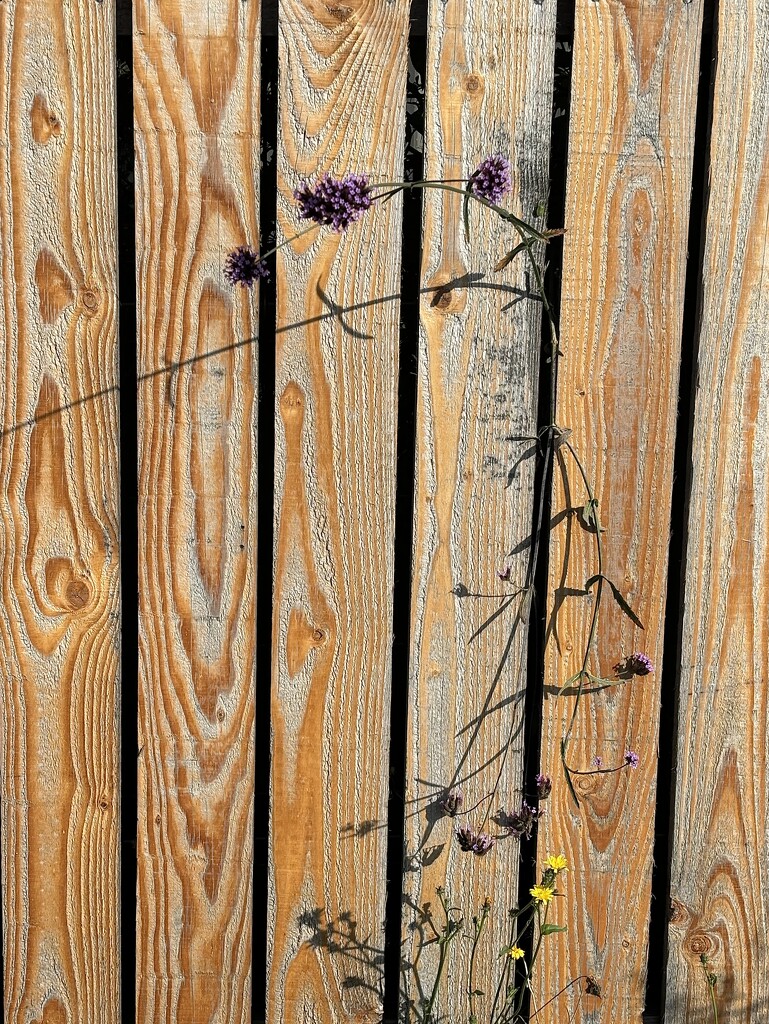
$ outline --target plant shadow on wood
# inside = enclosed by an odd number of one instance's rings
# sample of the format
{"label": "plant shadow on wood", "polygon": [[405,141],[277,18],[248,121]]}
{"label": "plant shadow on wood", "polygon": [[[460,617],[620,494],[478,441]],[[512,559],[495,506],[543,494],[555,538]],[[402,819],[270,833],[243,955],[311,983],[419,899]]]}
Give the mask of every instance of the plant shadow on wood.
{"label": "plant shadow on wood", "polygon": [[[345,322],[344,317],[351,313],[401,300],[401,292],[361,302],[340,305],[317,284],[317,295],[329,311],[275,328],[276,336],[329,320],[336,320],[343,332],[359,341],[374,340],[373,336],[358,331]],[[480,274],[470,274],[439,286],[431,286],[419,290],[422,295],[447,294],[457,288],[481,288],[514,296],[513,303],[525,298],[537,300],[537,294],[511,285],[492,282]],[[239,349],[258,344],[258,337],[249,337],[187,358],[171,362],[166,365],[138,375],[135,379],[137,386],[165,375],[170,375],[204,361]],[[41,421],[121,391],[121,385],[115,384],[95,391],[62,404],[39,415],[24,419],[0,430],[0,438],[32,426]]]}
{"label": "plant shadow on wood", "polygon": [[[352,911],[344,911],[331,921],[327,919],[324,908],[314,907],[300,914],[296,920],[300,934],[305,935],[304,946],[320,955],[335,959],[335,973],[341,973],[340,987],[345,992],[360,991],[370,992],[378,1001],[383,1000],[385,979],[385,949],[376,943],[371,935],[360,935],[357,921]],[[409,932],[417,935],[416,953],[411,961],[401,955],[399,999],[400,1010],[399,1017],[402,1021],[419,1023],[424,1020],[429,993],[419,971],[419,961],[423,950],[440,942],[441,933],[433,918],[433,907],[430,901],[419,907],[404,898],[404,902],[413,912],[413,918],[409,926]],[[402,945],[412,941],[410,937],[402,940]]]}

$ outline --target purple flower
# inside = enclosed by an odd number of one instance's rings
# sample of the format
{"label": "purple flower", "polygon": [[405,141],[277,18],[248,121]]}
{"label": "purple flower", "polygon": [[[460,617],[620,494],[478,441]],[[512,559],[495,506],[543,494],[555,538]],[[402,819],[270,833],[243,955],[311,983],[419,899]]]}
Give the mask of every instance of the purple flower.
{"label": "purple flower", "polygon": [[538,799],[543,800],[548,798],[552,790],[552,781],[550,776],[543,774],[538,774],[535,779],[537,794]]}
{"label": "purple flower", "polygon": [[476,833],[468,827],[461,827],[456,830],[456,836],[461,849],[465,852],[471,852],[480,856],[484,855],[490,851],[495,844],[495,839],[491,836],[485,833]]}
{"label": "purple flower", "polygon": [[601,756],[596,756],[593,760],[593,766],[598,769],[602,768],[603,761]]}
{"label": "purple flower", "polygon": [[509,835],[521,838],[531,838],[536,823],[545,814],[545,810],[533,807],[524,801],[520,809],[509,814],[502,813],[499,817],[499,822],[507,831]]}
{"label": "purple flower", "polygon": [[241,246],[228,254],[224,267],[224,275],[233,286],[239,283],[243,286],[251,287],[256,280],[269,278],[269,271],[264,261],[248,246]]}
{"label": "purple flower", "polygon": [[636,752],[629,750],[624,753],[624,763],[628,766],[635,769],[638,765],[640,760],[639,756]]}
{"label": "purple flower", "polygon": [[335,231],[343,231],[362,216],[370,207],[372,203],[368,179],[365,175],[350,174],[341,179],[335,179],[325,174],[312,188],[305,182],[292,194],[299,204],[301,217],[312,220],[319,224],[331,226]]}
{"label": "purple flower", "polygon": [[646,654],[640,652],[636,652],[624,658],[614,666],[614,671],[617,676],[621,678],[629,678],[635,675],[644,676],[654,672],[654,667],[651,661]]}
{"label": "purple flower", "polygon": [[440,806],[444,813],[452,817],[456,816],[459,812],[463,803],[463,795],[460,789],[455,788],[448,791],[444,797],[440,802]]}
{"label": "purple flower", "polygon": [[511,190],[512,184],[510,163],[506,158],[500,155],[494,155],[484,158],[470,177],[468,184],[468,190],[492,203],[496,204]]}
{"label": "purple flower", "polygon": [[497,574],[498,578],[502,581],[511,581],[512,566],[508,563],[502,571],[497,570]]}

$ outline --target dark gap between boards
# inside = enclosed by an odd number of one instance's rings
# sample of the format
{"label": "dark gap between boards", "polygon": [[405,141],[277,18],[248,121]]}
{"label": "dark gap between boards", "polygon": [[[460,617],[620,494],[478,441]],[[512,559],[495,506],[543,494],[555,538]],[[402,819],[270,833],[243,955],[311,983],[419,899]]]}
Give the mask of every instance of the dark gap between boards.
{"label": "dark gap between boards", "polygon": [[120,984],[121,1019],[127,1022],[134,1019],[136,1010],[136,920],[138,741],[138,470],[136,264],[134,173],[132,22],[132,0],[116,0],[116,143],[117,165],[116,201],[118,258],[118,299],[120,473],[121,643],[120,698],[120,950],[121,973]]}
{"label": "dark gap between boards", "polygon": [[664,1019],[669,914],[671,885],[672,832],[675,798],[679,684],[685,591],[686,551],[692,466],[691,460],[694,426],[694,401],[701,314],[703,260],[708,201],[709,157],[717,42],[718,0],[706,0],[703,16],[704,27],[701,45],[688,240],[688,251],[683,310],[681,356],[678,398],[678,416],[675,443],[662,667],[660,686],[659,752],[656,785],[655,830],[649,928],[649,945],[644,1022],[651,1024]]}

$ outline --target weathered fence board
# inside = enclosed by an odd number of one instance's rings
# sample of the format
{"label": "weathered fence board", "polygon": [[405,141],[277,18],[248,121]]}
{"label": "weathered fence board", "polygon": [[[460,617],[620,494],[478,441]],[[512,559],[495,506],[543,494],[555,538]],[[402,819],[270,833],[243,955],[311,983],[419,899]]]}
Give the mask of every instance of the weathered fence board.
{"label": "weathered fence board", "polygon": [[[510,932],[507,910],[517,902],[519,844],[509,839],[484,860],[460,851],[452,833],[459,822],[494,834],[500,830],[487,816],[521,798],[524,702],[528,624],[518,618],[527,603],[534,464],[531,443],[519,440],[536,432],[542,304],[526,293],[529,271],[525,256],[498,276],[492,268],[518,238],[489,211],[471,205],[471,240],[464,236],[461,194],[426,191],[418,395],[408,754],[406,778],[406,857],[404,879],[404,997],[417,1015],[423,1011],[418,1002],[432,991],[439,955],[434,929],[443,925],[436,888],[443,885],[468,922],[489,894],[493,901],[488,932],[473,966],[476,986],[492,996],[499,967],[498,955]],[[484,156],[498,153],[511,158],[515,190],[504,203],[529,220],[547,199],[556,7],[519,2],[490,5],[454,0],[430,6],[428,29],[425,178],[465,179]],[[453,944],[449,984],[445,984],[435,1011],[455,1021],[467,1017],[468,942]],[[440,802],[451,788],[460,788],[469,816],[453,819],[442,814]],[[510,580],[502,583],[497,574],[509,566]]]}
{"label": "weathered fence board", "polygon": [[[553,495],[554,530],[550,553],[550,598],[542,750],[547,769],[557,781],[539,839],[548,852],[565,852],[571,869],[563,884],[568,897],[555,902],[553,919],[568,926],[568,939],[550,938],[537,985],[539,1006],[580,974],[595,974],[604,991],[600,1020],[620,1024],[640,1020],[644,1002],[653,843],[659,696],[678,377],[702,6],[668,2],[652,7],[578,0],[576,10],[561,317],[563,358],[559,362],[557,423],[568,429],[598,498],[604,551],[602,567],[596,559],[595,532],[586,528],[578,512],[589,498],[568,448],[559,447]],[[584,597],[585,582],[601,569],[618,587],[646,626],[642,633],[620,609],[605,586],[597,639],[587,665],[597,676],[610,677],[619,658],[644,649],[656,665],[657,674],[582,698],[567,753],[569,765],[588,772],[596,755],[607,768],[620,765],[628,748],[641,756],[638,769],[574,777],[581,805],[577,808],[564,783],[559,750],[575,705],[574,688],[556,699],[557,690],[581,667],[597,588]],[[573,1012],[575,1021],[591,1019],[597,1004],[575,985],[552,1009]]]}
{"label": "weathered fence board", "polygon": [[704,953],[718,978],[716,989],[719,1024],[757,1024],[769,1018],[769,949],[767,945],[769,893],[765,867],[769,860],[768,690],[769,632],[766,589],[769,584],[769,465],[765,426],[769,409],[769,255],[769,56],[766,48],[769,14],[762,4],[746,1],[720,7],[701,312],[682,646],[666,1020],[706,1019],[710,1013],[709,991],[700,957]]}
{"label": "weathered fence board", "polygon": [[2,433],[0,437],[0,621],[2,705],[2,853],[5,1022],[117,1022],[120,969],[118,951],[118,803],[117,700],[119,661],[118,467],[114,87],[114,16],[109,5],[32,0],[0,6],[0,220],[2,281],[0,319]]}
{"label": "weathered fence board", "polygon": [[[273,620],[272,772],[268,1014],[269,1020],[377,1020],[381,1016],[391,653],[401,205],[397,200],[372,210],[344,236],[320,227],[280,251],[277,263],[275,586]],[[381,181],[402,176],[409,5],[405,0],[350,6],[298,4],[286,1],[279,9],[278,237],[287,239],[303,228],[291,191],[323,173],[369,172]]]}
{"label": "weathered fence board", "polygon": [[258,241],[259,5],[231,0],[138,0],[134,8],[137,281],[139,400],[139,604],[140,626],[137,958],[137,1020],[143,1022],[226,1024],[250,1021],[254,740],[256,423],[256,295],[243,288],[233,293],[222,274],[225,254],[239,244]]}

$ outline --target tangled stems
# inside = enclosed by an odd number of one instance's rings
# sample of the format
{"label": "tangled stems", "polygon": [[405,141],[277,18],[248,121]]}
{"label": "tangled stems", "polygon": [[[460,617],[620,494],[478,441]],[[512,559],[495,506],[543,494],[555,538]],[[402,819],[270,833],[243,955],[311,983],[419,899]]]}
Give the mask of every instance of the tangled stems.
{"label": "tangled stems", "polygon": [[427,1001],[422,1018],[422,1024],[434,1024],[433,1019],[434,1005],[439,991],[447,960],[450,944],[457,936],[462,928],[463,922],[462,918],[457,919],[452,916],[453,908],[449,907],[444,889],[440,887],[436,890],[444,914],[445,924],[438,938],[439,952],[439,961],[430,996]]}

